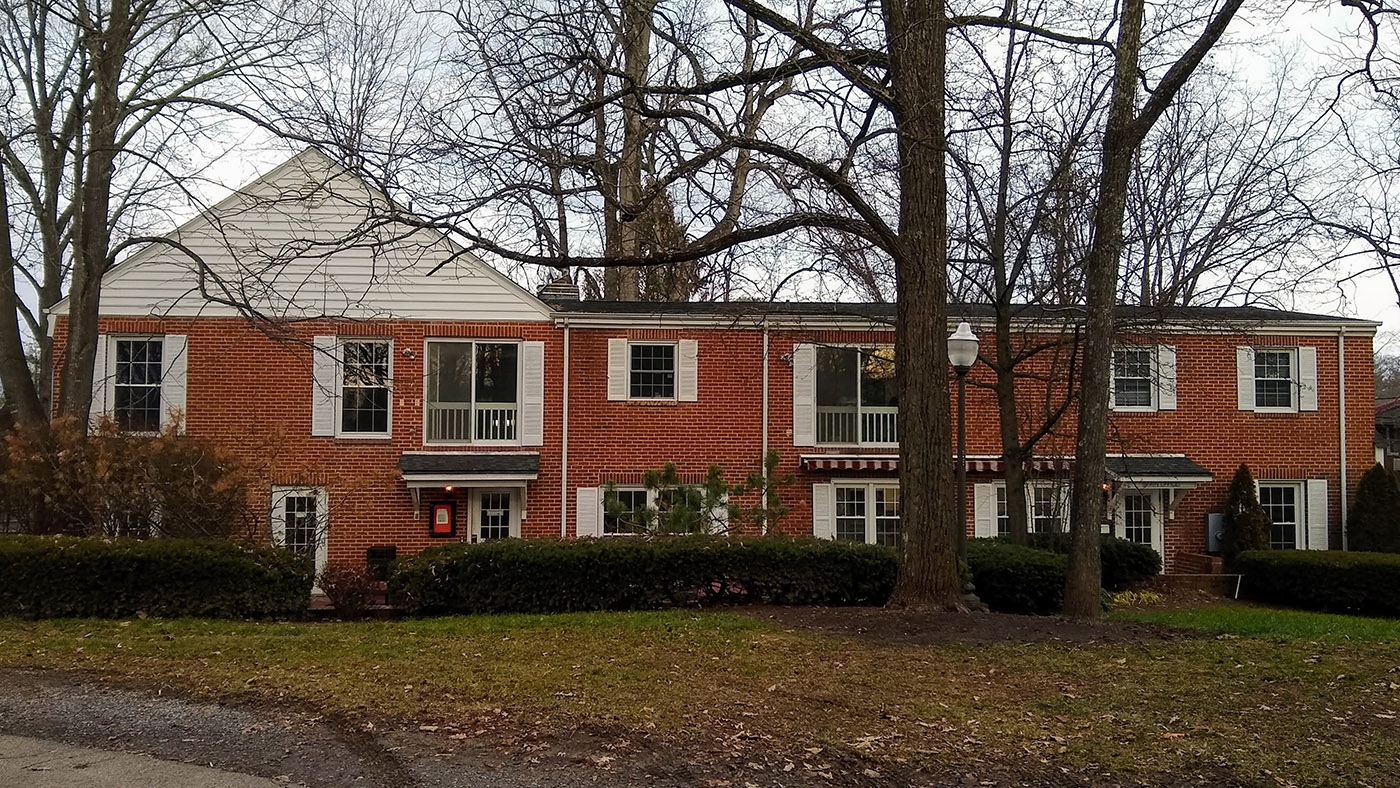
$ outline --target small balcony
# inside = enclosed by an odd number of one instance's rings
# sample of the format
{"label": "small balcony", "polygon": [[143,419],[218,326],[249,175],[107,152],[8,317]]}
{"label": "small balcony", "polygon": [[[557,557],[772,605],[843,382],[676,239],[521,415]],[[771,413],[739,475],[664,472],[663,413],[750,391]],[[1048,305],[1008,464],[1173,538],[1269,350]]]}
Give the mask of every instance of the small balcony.
{"label": "small balcony", "polygon": [[822,444],[855,445],[898,445],[898,407],[846,406],[818,406],[817,411],[817,443]]}
{"label": "small balcony", "polygon": [[427,411],[427,442],[434,443],[510,443],[517,441],[518,403],[481,403],[475,406],[466,403],[454,404],[429,403]]}

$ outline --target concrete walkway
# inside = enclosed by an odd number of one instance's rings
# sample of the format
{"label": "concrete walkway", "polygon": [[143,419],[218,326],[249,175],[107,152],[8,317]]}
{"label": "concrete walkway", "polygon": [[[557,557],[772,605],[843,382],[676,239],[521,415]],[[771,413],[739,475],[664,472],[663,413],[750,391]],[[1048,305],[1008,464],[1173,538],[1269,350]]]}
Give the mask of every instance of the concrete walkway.
{"label": "concrete walkway", "polygon": [[285,788],[286,783],[230,772],[161,760],[148,756],[77,747],[39,739],[0,735],[0,785],[12,788],[126,788],[134,786],[155,788]]}

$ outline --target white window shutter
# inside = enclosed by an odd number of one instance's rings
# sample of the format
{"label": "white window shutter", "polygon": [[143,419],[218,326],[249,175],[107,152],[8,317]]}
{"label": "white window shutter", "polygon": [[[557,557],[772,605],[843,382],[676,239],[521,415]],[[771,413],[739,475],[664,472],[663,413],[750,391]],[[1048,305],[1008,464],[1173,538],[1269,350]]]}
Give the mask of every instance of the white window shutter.
{"label": "white window shutter", "polygon": [[601,535],[599,519],[600,519],[599,488],[593,487],[579,487],[576,491],[576,501],[575,534],[577,538],[596,537]]}
{"label": "white window shutter", "polygon": [[1156,393],[1156,401],[1158,410],[1177,410],[1177,361],[1175,347],[1166,345],[1158,345],[1156,355],[1156,373],[1155,377]]}
{"label": "white window shutter", "polygon": [[110,383],[110,376],[108,364],[108,349],[110,341],[110,336],[100,333],[97,337],[92,380],[92,406],[90,410],[91,423],[95,426],[101,419],[112,416],[111,402],[109,397]]}
{"label": "white window shutter", "polygon": [[1237,406],[1240,411],[1253,411],[1255,407],[1254,356],[1253,349],[1249,347],[1236,347],[1237,363]]}
{"label": "white window shutter", "polygon": [[984,483],[974,485],[974,538],[991,538],[996,536],[995,517],[995,484]]}
{"label": "white window shutter", "polygon": [[545,358],[544,341],[527,341],[522,344],[522,373],[521,412],[519,418],[520,439],[523,446],[542,446],[544,442],[544,369]]}
{"label": "white window shutter", "polygon": [[629,389],[629,370],[628,343],[625,338],[614,338],[608,340],[608,376],[607,399],[614,401],[627,400]]}
{"label": "white window shutter", "polygon": [[730,525],[729,512],[729,500],[728,495],[726,492],[718,503],[710,509],[710,523],[709,532],[716,534],[728,534]]}
{"label": "white window shutter", "polygon": [[1318,411],[1317,360],[1317,349],[1313,347],[1299,347],[1298,352],[1299,411]]}
{"label": "white window shutter", "polygon": [[693,402],[698,400],[698,343],[694,340],[680,340],[678,344],[677,387],[677,400],[684,402]]}
{"label": "white window shutter", "polygon": [[834,511],[834,486],[828,483],[817,483],[812,485],[813,534],[816,538],[825,539],[835,539]]}
{"label": "white window shutter", "polygon": [[336,377],[339,365],[336,336],[318,335],[313,337],[312,351],[311,422],[311,436],[334,436],[336,427],[337,395]]}
{"label": "white window shutter", "polygon": [[798,344],[793,349],[793,419],[792,430],[794,446],[816,446],[815,374],[816,360],[816,346],[808,344]]}
{"label": "white window shutter", "polygon": [[1307,550],[1328,550],[1328,484],[1326,479],[1309,479],[1306,483]]}
{"label": "white window shutter", "polygon": [[169,334],[163,337],[161,392],[161,428],[179,419],[179,432],[183,433],[186,429],[187,379],[187,335]]}

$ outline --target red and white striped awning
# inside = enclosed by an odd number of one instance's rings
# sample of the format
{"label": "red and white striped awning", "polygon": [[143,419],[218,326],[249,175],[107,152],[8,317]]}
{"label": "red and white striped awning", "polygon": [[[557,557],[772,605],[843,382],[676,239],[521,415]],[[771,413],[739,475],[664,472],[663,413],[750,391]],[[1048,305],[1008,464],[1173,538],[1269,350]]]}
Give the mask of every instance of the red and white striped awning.
{"label": "red and white striped awning", "polygon": [[[899,458],[895,455],[805,455],[800,458],[803,468],[810,471],[897,471],[899,466]],[[1039,473],[1069,472],[1073,470],[1073,458],[1037,458],[1031,464],[1031,471]],[[1005,465],[1000,458],[968,458],[968,473],[1001,474]]]}

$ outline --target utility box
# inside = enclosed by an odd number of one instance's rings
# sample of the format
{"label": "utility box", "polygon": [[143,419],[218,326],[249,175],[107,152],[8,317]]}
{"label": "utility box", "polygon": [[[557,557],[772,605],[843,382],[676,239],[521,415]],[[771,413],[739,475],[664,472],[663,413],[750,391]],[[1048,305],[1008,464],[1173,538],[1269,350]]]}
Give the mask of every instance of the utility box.
{"label": "utility box", "polygon": [[1208,513],[1206,516],[1207,522],[1208,552],[1213,553],[1218,553],[1222,551],[1222,543],[1225,517],[1224,513]]}

